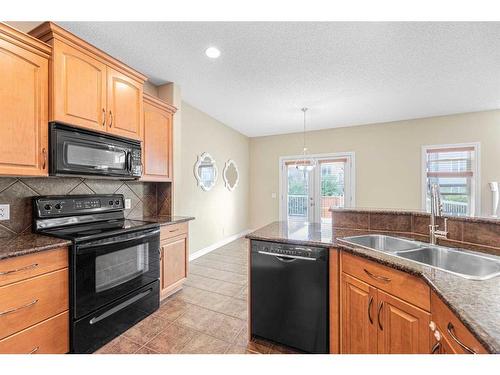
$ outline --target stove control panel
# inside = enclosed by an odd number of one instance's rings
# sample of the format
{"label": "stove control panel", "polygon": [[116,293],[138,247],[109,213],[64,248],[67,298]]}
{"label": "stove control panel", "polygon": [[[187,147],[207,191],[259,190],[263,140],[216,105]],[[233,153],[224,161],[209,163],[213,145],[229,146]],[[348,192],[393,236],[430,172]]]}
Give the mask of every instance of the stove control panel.
{"label": "stove control panel", "polygon": [[112,195],[85,195],[51,196],[33,197],[34,218],[48,217],[78,215],[119,211],[124,209],[124,199],[122,194],[114,194]]}

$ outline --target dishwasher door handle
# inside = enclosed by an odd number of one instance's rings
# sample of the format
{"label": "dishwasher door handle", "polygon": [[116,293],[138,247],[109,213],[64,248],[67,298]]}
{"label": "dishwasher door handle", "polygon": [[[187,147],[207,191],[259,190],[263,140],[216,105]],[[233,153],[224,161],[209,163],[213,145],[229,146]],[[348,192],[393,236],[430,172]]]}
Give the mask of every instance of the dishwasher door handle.
{"label": "dishwasher door handle", "polygon": [[279,259],[282,258],[290,259],[290,261],[287,261],[289,262],[293,260],[298,260],[296,259],[311,261],[315,261],[318,259],[305,257],[299,256],[295,256],[280,254],[272,253],[264,251],[258,251],[259,254],[267,255],[276,257],[278,260],[286,262],[284,259]]}

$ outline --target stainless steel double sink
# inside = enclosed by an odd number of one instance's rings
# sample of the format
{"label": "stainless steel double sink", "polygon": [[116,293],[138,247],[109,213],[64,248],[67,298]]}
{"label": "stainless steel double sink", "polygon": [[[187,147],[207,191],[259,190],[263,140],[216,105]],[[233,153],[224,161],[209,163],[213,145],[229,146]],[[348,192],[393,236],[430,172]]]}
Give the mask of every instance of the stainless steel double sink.
{"label": "stainless steel double sink", "polygon": [[352,246],[378,251],[397,257],[412,261],[455,274],[464,278],[475,280],[486,280],[500,275],[500,257],[488,256],[478,253],[466,250],[461,250],[435,245],[430,245],[427,243],[395,237],[375,234],[370,235],[354,236],[339,239],[339,241]]}

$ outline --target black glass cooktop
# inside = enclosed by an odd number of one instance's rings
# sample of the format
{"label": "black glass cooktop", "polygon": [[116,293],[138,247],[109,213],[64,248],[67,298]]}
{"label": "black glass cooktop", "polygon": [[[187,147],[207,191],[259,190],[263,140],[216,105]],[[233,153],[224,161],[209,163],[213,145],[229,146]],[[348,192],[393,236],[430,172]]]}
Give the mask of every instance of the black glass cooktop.
{"label": "black glass cooktop", "polygon": [[58,237],[75,241],[89,240],[99,238],[117,235],[118,234],[157,227],[159,226],[157,223],[145,221],[120,219],[100,222],[96,222],[88,224],[81,224],[57,228],[43,230],[42,233]]}

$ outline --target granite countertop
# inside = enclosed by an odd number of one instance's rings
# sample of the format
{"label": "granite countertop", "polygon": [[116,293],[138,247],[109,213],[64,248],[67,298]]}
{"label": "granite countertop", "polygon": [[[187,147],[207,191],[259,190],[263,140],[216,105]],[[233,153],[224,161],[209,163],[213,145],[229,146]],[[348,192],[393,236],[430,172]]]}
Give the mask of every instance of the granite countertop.
{"label": "granite countertop", "polygon": [[[330,225],[314,223],[288,222],[274,222],[247,235],[248,239],[281,242],[300,245],[327,247],[336,247],[342,250],[421,277],[440,297],[462,322],[484,346],[490,353],[500,353],[500,277],[481,281],[465,279],[456,275],[377,251],[348,246],[337,241],[337,238],[353,235],[362,235],[363,231],[333,230]],[[389,235],[413,238],[416,236],[411,233],[393,233]],[[368,233],[376,233],[374,230]]]}
{"label": "granite countertop", "polygon": [[71,245],[71,241],[43,235],[28,233],[6,238],[0,238],[0,260],[29,254],[53,249],[59,247]]}
{"label": "granite countertop", "polygon": [[176,224],[193,220],[195,219],[194,217],[186,216],[158,216],[154,217],[144,217],[143,220],[146,221],[157,223],[161,226],[168,225]]}

